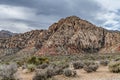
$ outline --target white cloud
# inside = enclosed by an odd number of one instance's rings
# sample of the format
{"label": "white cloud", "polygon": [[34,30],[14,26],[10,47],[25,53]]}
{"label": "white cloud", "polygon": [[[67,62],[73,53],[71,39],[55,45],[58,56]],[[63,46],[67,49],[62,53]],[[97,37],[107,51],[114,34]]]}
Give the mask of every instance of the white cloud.
{"label": "white cloud", "polygon": [[21,7],[6,5],[0,5],[0,29],[9,30],[15,32],[24,32],[34,29],[38,29],[43,28],[43,29],[47,27],[58,20],[57,17],[58,16],[50,15],[45,15],[41,14],[37,15],[37,10],[31,8]]}
{"label": "white cloud", "polygon": [[18,7],[6,5],[0,5],[0,17],[1,15],[0,19],[27,19],[28,18],[28,14],[26,13],[31,13],[32,12],[31,9],[23,7]]}
{"label": "white cloud", "polygon": [[112,12],[106,11],[107,12],[102,11],[104,12],[98,13],[96,18],[100,20],[105,20],[104,25],[111,24],[113,24],[114,25],[119,23],[119,21],[115,20],[120,18],[120,16],[115,13],[116,12]]}
{"label": "white cloud", "polygon": [[[92,22],[97,24],[95,25],[99,25],[105,27],[103,28],[111,29],[115,29],[113,30],[119,29],[120,19],[120,15],[116,13],[118,13],[118,9],[120,9],[120,0],[94,0],[77,0],[73,1],[67,0],[60,1],[59,3],[55,3],[55,1],[53,0],[54,1],[45,0],[47,1],[42,0],[35,2],[32,0],[28,2],[23,0],[24,3],[19,3],[22,1],[17,1],[11,5],[10,4],[2,5],[0,3],[0,29],[6,29],[15,32],[25,32],[32,29],[45,29],[49,27],[52,24],[62,18],[65,17],[73,15],[75,15],[87,20],[91,21]],[[97,5],[96,1],[99,3]],[[101,9],[102,6],[102,11]],[[62,7],[61,5],[62,3]],[[26,4],[26,8],[25,6]],[[32,3],[29,3],[30,2]],[[21,5],[18,5],[19,4]],[[102,5],[99,5],[100,4]],[[30,6],[27,6],[28,5]]]}
{"label": "white cloud", "polygon": [[[24,7],[20,7],[5,5],[0,5],[0,29],[3,30],[7,30],[15,32],[25,32],[33,29],[28,23],[22,22],[21,23],[22,19],[23,21],[26,20],[27,21],[28,20],[32,20],[32,17],[29,16],[34,16],[35,15],[34,11],[35,12],[34,10],[29,8]],[[21,21],[13,21],[15,20],[21,20]]]}
{"label": "white cloud", "polygon": [[119,23],[120,19],[120,15],[117,14],[119,9],[120,9],[120,5],[118,4],[120,4],[120,0],[114,0],[116,1],[112,0],[97,0],[101,5],[101,6],[103,10],[99,13],[97,14],[96,19],[103,21],[105,21],[100,25],[103,26],[105,28],[112,30],[119,30],[119,26],[120,22]]}
{"label": "white cloud", "polygon": [[0,26],[0,30],[7,30],[18,33],[20,32],[24,32],[29,31],[34,29],[27,24],[18,22],[5,21],[1,21],[0,23],[1,25]]}
{"label": "white cloud", "polygon": [[[51,23],[55,21],[57,17],[58,16],[51,15],[47,15],[41,14],[37,15],[37,10],[31,8],[21,7],[6,5],[0,5],[0,19],[4,19],[2,20],[9,19],[15,19],[26,20],[30,21],[39,22],[40,21],[42,23]],[[47,20],[50,22],[45,21]]]}
{"label": "white cloud", "polygon": [[105,8],[108,10],[115,10],[120,8],[120,0],[95,0],[97,1]]}

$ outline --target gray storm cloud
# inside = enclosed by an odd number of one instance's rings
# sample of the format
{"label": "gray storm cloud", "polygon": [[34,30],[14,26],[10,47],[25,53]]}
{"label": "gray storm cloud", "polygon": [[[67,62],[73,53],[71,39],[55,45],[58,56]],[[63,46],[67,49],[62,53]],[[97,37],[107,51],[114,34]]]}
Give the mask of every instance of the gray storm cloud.
{"label": "gray storm cloud", "polygon": [[[106,18],[108,17],[102,19],[100,16],[104,17],[106,16],[102,14],[110,15],[107,13],[105,13],[101,4],[95,0],[28,0],[0,0],[0,29],[6,29],[15,32],[25,32],[34,29],[47,29],[52,23],[56,22],[60,19],[64,17],[71,16],[71,15],[75,15],[81,18],[85,19],[94,23],[99,26],[99,25],[101,26],[108,25],[104,23],[108,21]],[[118,24],[117,22],[116,24]]]}

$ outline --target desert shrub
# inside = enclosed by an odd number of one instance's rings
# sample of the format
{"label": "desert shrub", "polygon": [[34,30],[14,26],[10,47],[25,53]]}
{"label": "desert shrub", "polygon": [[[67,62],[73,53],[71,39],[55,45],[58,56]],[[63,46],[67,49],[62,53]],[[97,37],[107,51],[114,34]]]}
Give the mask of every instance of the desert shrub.
{"label": "desert shrub", "polygon": [[49,61],[47,57],[38,57],[38,60],[42,63],[49,63]]}
{"label": "desert shrub", "polygon": [[17,70],[17,64],[15,63],[11,63],[8,65],[0,65],[0,80],[15,80],[14,75]]}
{"label": "desert shrub", "polygon": [[85,67],[83,68],[86,72],[91,73],[89,72],[94,72],[98,69],[98,65],[91,65],[87,66],[83,66]]}
{"label": "desert shrub", "polygon": [[61,64],[59,64],[55,66],[63,69],[70,67],[69,66],[69,64],[65,63]]}
{"label": "desert shrub", "polygon": [[19,67],[23,65],[23,62],[17,61],[16,62]]}
{"label": "desert shrub", "polygon": [[101,60],[100,63],[100,65],[105,66],[106,66],[110,63],[109,62],[108,60]]}
{"label": "desert shrub", "polygon": [[109,71],[115,73],[120,73],[120,61],[115,61],[117,62],[111,62],[109,65]]}
{"label": "desert shrub", "polygon": [[97,64],[93,61],[84,61],[84,65],[88,66],[90,65],[94,65]]}
{"label": "desert shrub", "polygon": [[37,65],[41,64],[41,61],[38,60],[37,57],[33,56],[29,58],[27,62],[29,64],[33,64]]}
{"label": "desert shrub", "polygon": [[37,68],[42,69],[44,69],[48,67],[48,64],[47,63],[43,63],[43,64],[37,66]]}
{"label": "desert shrub", "polygon": [[53,64],[59,67],[64,69],[69,67],[69,65],[66,61],[62,60],[58,60],[60,61],[55,61]]}
{"label": "desert shrub", "polygon": [[63,69],[59,67],[55,67],[54,70],[55,75],[61,75],[63,73]]}
{"label": "desert shrub", "polygon": [[98,68],[99,67],[97,63],[93,62],[88,62],[90,61],[86,62],[85,63],[85,64],[83,68],[86,72],[90,73],[91,72],[95,72]]}
{"label": "desert shrub", "polygon": [[49,68],[47,69],[46,70],[47,78],[50,78],[55,75],[54,69],[53,68]]}
{"label": "desert shrub", "polygon": [[32,64],[28,64],[27,67],[27,69],[31,72],[33,72],[35,70],[36,66],[37,65]]}
{"label": "desert shrub", "polygon": [[52,69],[48,68],[50,69],[45,69],[37,70],[35,76],[34,75],[33,80],[47,80],[51,78],[55,75],[54,70],[55,69]]}
{"label": "desert shrub", "polygon": [[55,70],[54,71],[54,74],[57,75],[59,75],[63,73],[63,69],[65,69],[59,65],[59,66],[55,64],[51,63],[53,64],[48,64],[50,65],[46,68],[51,69]]}
{"label": "desert shrub", "polygon": [[49,64],[48,68],[55,68],[57,65],[53,63]]}
{"label": "desert shrub", "polygon": [[67,77],[75,77],[77,75],[76,71],[75,71],[68,69],[64,69],[63,74]]}
{"label": "desert shrub", "polygon": [[32,64],[38,65],[41,64],[45,63],[49,63],[49,62],[48,58],[44,57],[37,57],[33,56],[29,58],[27,62],[27,63]]}
{"label": "desert shrub", "polygon": [[120,61],[120,57],[118,57],[114,60],[116,61]]}
{"label": "desert shrub", "polygon": [[47,80],[47,75],[46,70],[38,70],[37,72],[36,70],[35,77],[34,75],[33,80]]}
{"label": "desert shrub", "polygon": [[83,68],[84,64],[84,63],[80,61],[75,61],[77,62],[73,62],[73,65],[74,69],[79,69]]}

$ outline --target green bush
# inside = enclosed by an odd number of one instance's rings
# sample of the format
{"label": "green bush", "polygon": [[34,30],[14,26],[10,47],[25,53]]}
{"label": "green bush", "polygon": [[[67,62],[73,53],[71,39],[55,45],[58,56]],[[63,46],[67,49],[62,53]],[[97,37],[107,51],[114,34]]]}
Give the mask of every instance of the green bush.
{"label": "green bush", "polygon": [[37,58],[35,56],[31,57],[29,60],[28,58],[28,63],[33,64],[37,64],[38,62]]}
{"label": "green bush", "polygon": [[39,57],[33,56],[29,58],[27,62],[27,63],[32,64],[39,65],[45,63],[49,63],[49,62],[48,58],[44,57]]}
{"label": "green bush", "polygon": [[109,65],[109,71],[115,73],[120,73],[120,61],[115,61],[117,62],[111,62]]}

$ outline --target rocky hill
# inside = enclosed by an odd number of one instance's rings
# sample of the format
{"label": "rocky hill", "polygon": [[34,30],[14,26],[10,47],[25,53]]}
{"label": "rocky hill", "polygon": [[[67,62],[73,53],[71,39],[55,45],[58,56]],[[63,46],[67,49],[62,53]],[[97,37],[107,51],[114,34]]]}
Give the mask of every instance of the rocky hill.
{"label": "rocky hill", "polygon": [[30,52],[34,47],[35,51],[32,51],[36,54],[64,54],[83,53],[115,53],[120,51],[120,32],[118,31],[110,31],[100,27],[98,27],[95,25],[85,20],[79,18],[75,16],[71,16],[64,19],[62,19],[56,23],[55,23],[48,28],[48,30],[35,30],[21,34],[16,35],[12,37],[5,39],[0,39],[0,53],[2,56],[4,52],[5,53],[4,55],[12,54],[15,53],[19,53],[19,55],[23,51],[27,53],[31,53]]}
{"label": "rocky hill", "polygon": [[1,30],[0,33],[0,38],[9,38],[15,35],[17,34],[15,33],[13,33],[9,31],[3,30]]}
{"label": "rocky hill", "polygon": [[99,27],[96,26],[89,22],[85,20],[83,20],[75,16],[71,16],[64,19],[62,19],[56,23],[49,27],[48,31],[54,32],[53,33],[38,52],[40,54],[58,54],[64,53],[64,54],[81,53],[112,53],[110,52],[114,53],[118,51],[119,51],[118,48],[120,41],[120,32],[106,30],[106,29]]}

